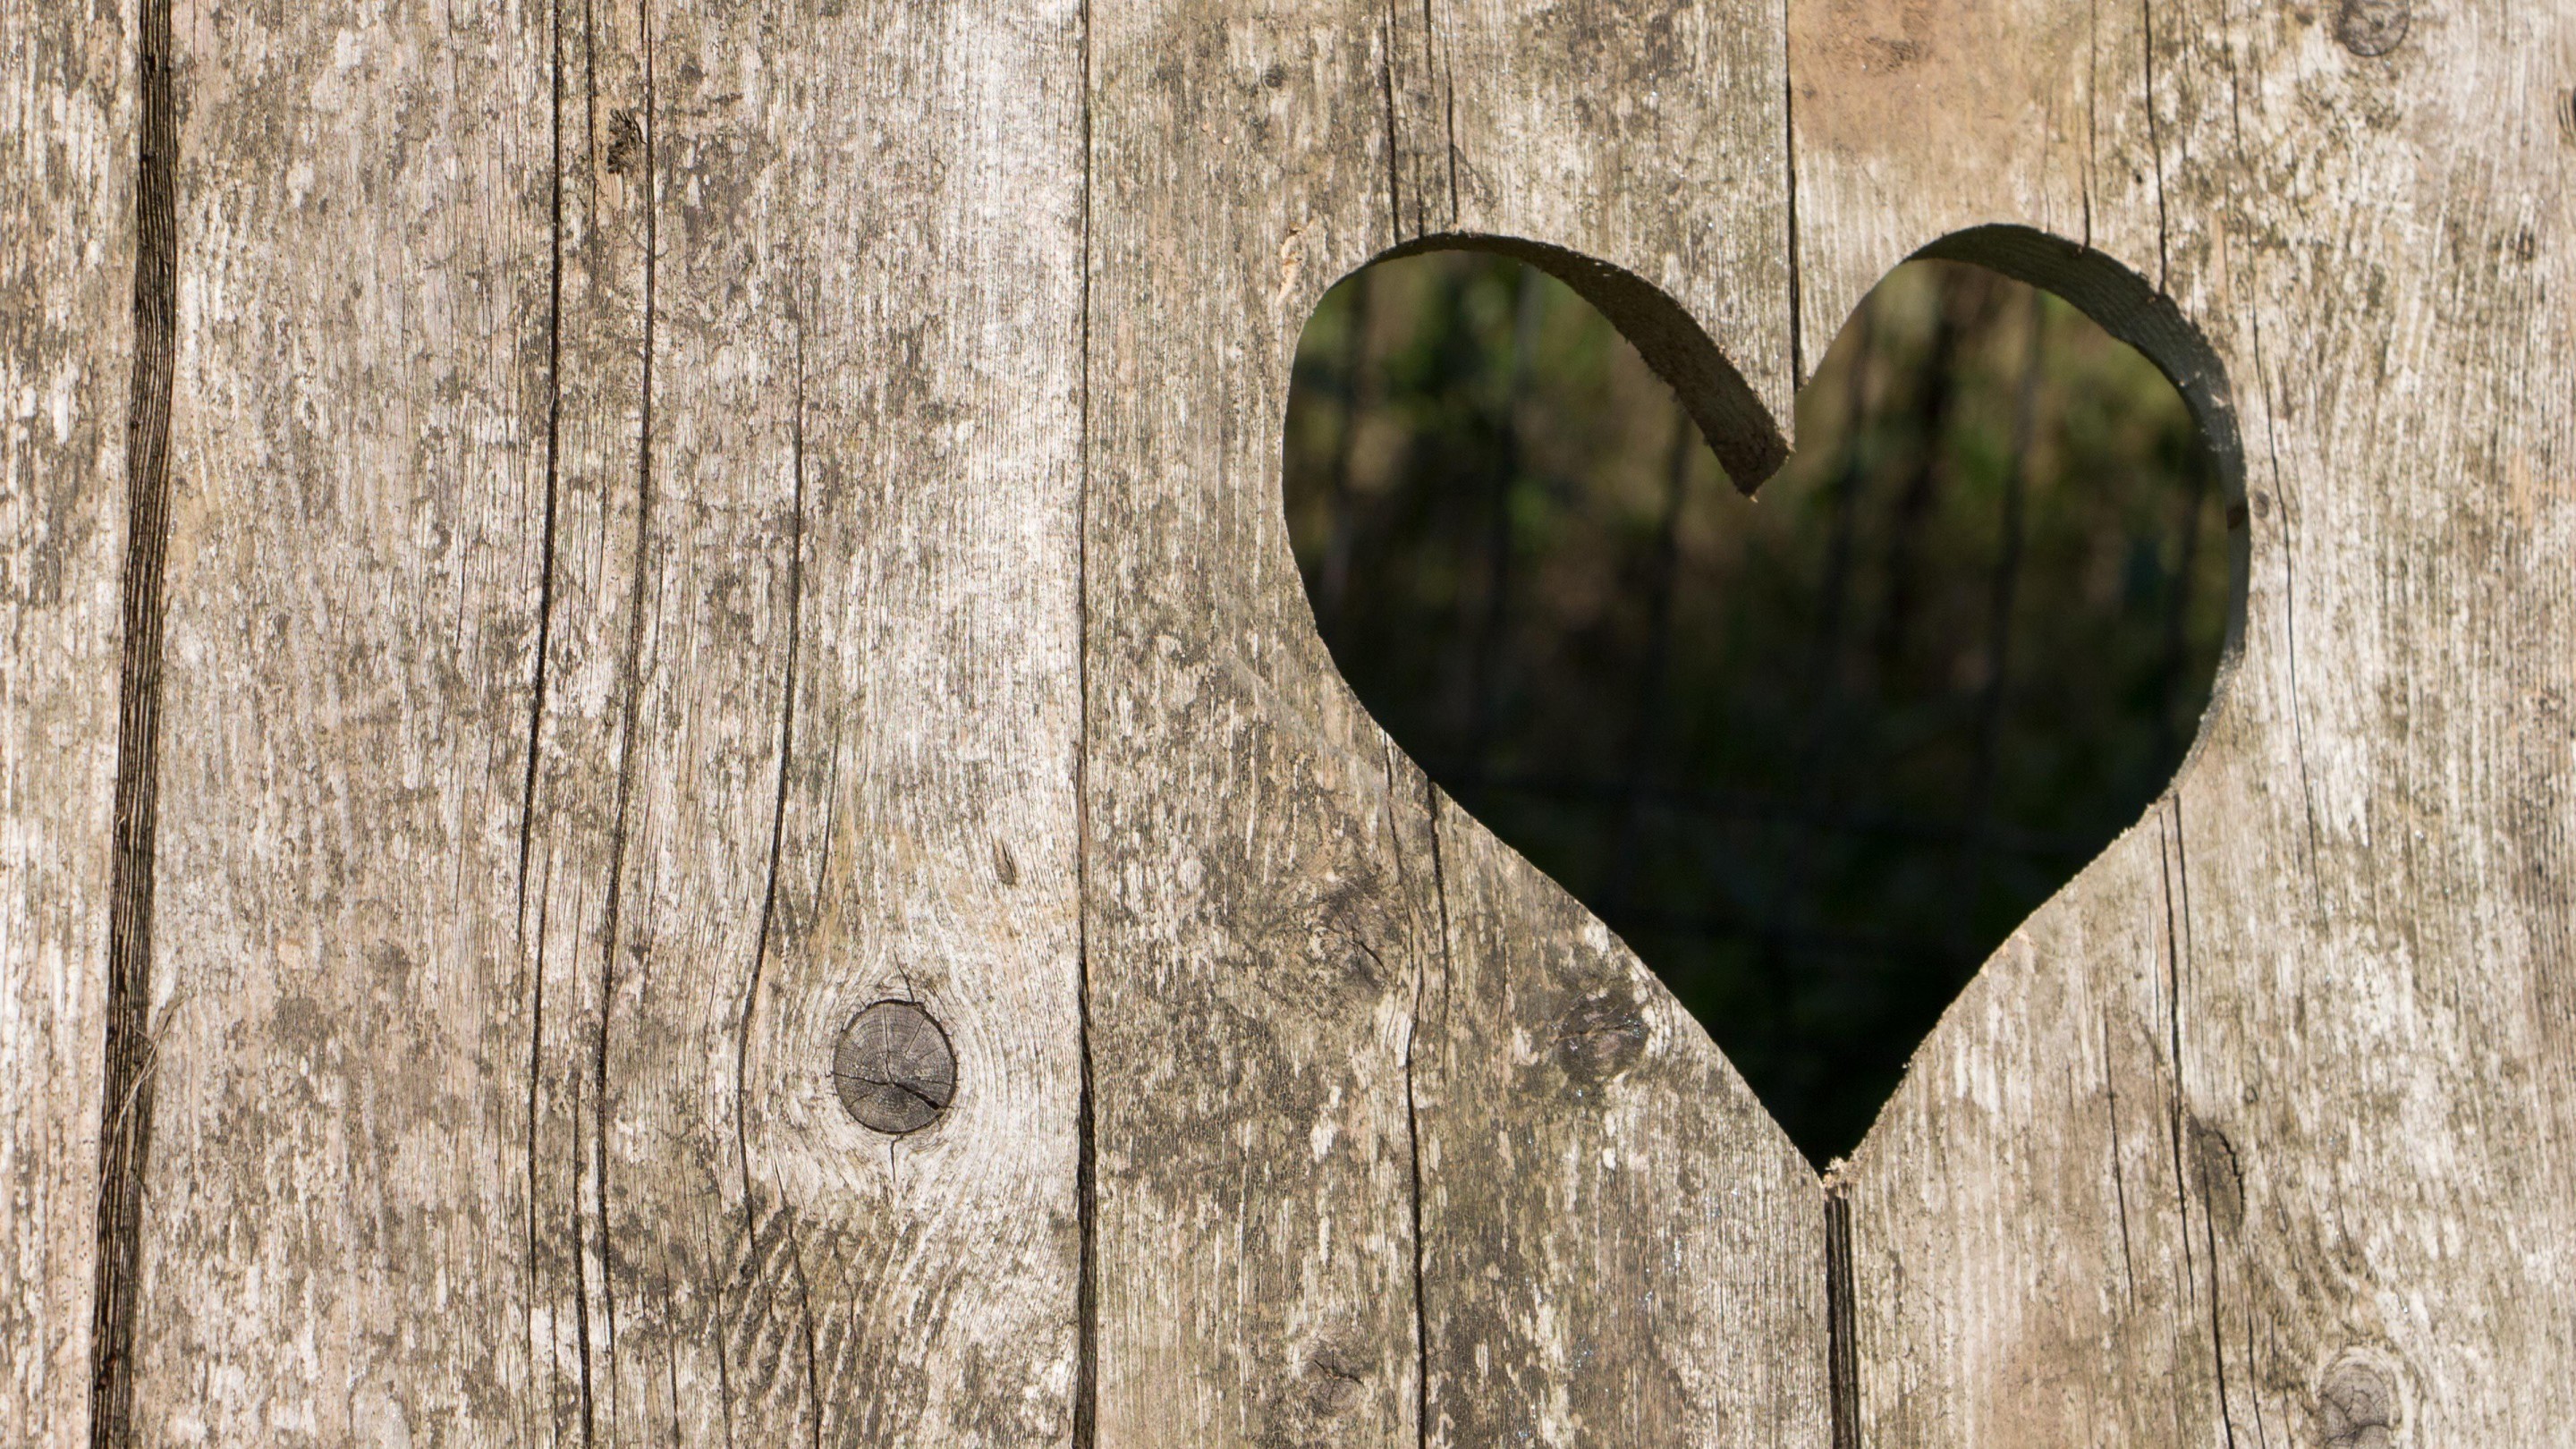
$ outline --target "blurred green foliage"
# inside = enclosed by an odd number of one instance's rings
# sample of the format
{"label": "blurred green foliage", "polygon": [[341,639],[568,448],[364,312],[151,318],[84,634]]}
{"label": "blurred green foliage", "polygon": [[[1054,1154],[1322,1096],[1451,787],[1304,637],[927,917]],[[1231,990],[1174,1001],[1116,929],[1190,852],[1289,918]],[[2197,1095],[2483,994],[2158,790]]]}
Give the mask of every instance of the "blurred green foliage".
{"label": "blurred green foliage", "polygon": [[1970,266],[1908,263],[1873,291],[1798,400],[1796,456],[1750,500],[1732,488],[1665,388],[1605,319],[1554,279],[1502,257],[1445,252],[1379,264],[1333,290],[1302,336],[1288,416],[1285,502],[1323,637],[1360,699],[1451,795],[1618,930],[1698,1017],[1800,1145],[1820,1163],[1857,1142],[1940,1011],[2007,933],[2147,807],[2173,772],[2207,701],[2229,607],[2224,522],[2194,422],[2156,368],[2063,302]]}

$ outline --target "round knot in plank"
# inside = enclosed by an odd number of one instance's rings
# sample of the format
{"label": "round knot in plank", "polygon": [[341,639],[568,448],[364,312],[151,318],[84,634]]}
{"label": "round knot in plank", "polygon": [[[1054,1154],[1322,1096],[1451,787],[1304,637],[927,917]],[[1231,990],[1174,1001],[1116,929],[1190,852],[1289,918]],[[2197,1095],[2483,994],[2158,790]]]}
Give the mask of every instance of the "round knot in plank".
{"label": "round knot in plank", "polygon": [[836,1048],[832,1072],[840,1100],[853,1118],[874,1131],[901,1136],[930,1125],[942,1115],[956,1093],[956,1061],[950,1041],[939,1022],[911,1001],[883,1000],[866,1007],[846,1028]]}
{"label": "round knot in plank", "polygon": [[2411,27],[2411,12],[2406,0],[2343,0],[2336,22],[2336,37],[2350,53],[2367,58],[2383,56],[2395,51],[2405,39]]}

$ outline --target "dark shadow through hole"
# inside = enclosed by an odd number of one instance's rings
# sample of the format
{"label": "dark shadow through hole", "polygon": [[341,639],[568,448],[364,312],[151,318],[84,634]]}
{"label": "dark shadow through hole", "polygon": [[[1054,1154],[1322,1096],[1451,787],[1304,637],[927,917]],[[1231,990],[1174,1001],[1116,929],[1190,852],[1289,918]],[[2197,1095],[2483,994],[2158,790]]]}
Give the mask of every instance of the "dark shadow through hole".
{"label": "dark shadow through hole", "polygon": [[[2231,618],[2233,424],[2206,349],[2132,278],[2074,273],[2060,244],[2001,231],[1957,237],[1883,280],[1847,325],[1798,401],[1799,449],[1753,499],[1742,497],[1659,371],[1692,389],[1667,358],[1643,356],[1593,302],[1616,303],[1497,251],[1430,251],[1384,261],[1342,282],[1302,335],[1286,425],[1286,505],[1298,561],[1325,643],[1362,702],[1448,793],[1617,930],[1699,1018],[1801,1148],[1820,1164],[1858,1142],[1936,1018],[1998,943],[2146,808],[2174,774],[2208,702]],[[2091,311],[2165,360],[2177,382],[2086,314]],[[1728,445],[1759,453],[1767,422]]]}

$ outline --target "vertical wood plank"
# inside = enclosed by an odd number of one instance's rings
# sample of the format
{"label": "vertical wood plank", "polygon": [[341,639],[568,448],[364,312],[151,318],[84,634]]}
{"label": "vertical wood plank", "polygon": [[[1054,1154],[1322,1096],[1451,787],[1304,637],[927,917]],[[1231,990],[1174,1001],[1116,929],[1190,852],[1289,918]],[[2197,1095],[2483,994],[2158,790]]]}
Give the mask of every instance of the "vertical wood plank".
{"label": "vertical wood plank", "polygon": [[1403,1056],[1415,992],[1438,936],[1428,880],[1405,864],[1399,833],[1423,796],[1402,786],[1382,736],[1340,683],[1313,629],[1286,541],[1278,471],[1289,364],[1300,328],[1328,284],[1401,238],[1391,219],[1386,7],[1283,2],[1228,9],[1145,3],[1092,6],[1086,609],[1087,1011],[1094,1076],[1098,1444],[1202,1449],[1275,1443],[1398,1443],[1416,1439],[1419,1399],[1410,1143]]}
{"label": "vertical wood plank", "polygon": [[[1288,554],[1279,500],[1279,438],[1295,336],[1328,284],[1390,246],[1487,245],[1539,260],[1587,291],[1669,370],[1748,483],[1778,461],[1789,373],[1782,48],[1776,15],[1554,7],[1275,7],[1210,15],[1175,6],[1095,9],[1088,564],[1089,1017],[1095,1079],[1101,1443],[1480,1442],[1501,1425],[1554,1443],[1818,1441],[1824,1344],[1821,1190],[1695,1025],[1564,897],[1453,809],[1435,833],[1430,793],[1331,671]],[[1657,1023],[1653,1065],[1567,1115],[1526,1042],[1615,978],[1639,1033]],[[1463,851],[1469,876],[1445,889],[1434,835]],[[1603,1215],[1574,1227],[1551,1217],[1570,1203]]]}
{"label": "vertical wood plank", "polygon": [[[541,10],[224,12],[188,30],[181,476],[173,539],[169,731],[185,744],[165,785],[162,1131],[153,1154],[137,1425],[153,1437],[274,1442],[729,1440],[1012,1445],[1070,1439],[1076,1378],[1078,541],[1080,13],[854,7],[803,20],[631,5]],[[832,1046],[850,1015],[878,995],[911,996],[941,1017],[960,1058],[959,1094],[941,1123],[896,1142],[849,1121],[832,1091]]]}
{"label": "vertical wood plank", "polygon": [[1791,127],[1799,224],[1800,378],[1810,375],[1867,290],[1918,248],[1971,227],[2013,222],[2109,255],[2154,286],[2162,286],[2163,173],[2144,26],[2151,7],[2020,0],[1904,7],[1867,0],[1799,0],[1788,6]]}
{"label": "vertical wood plank", "polygon": [[2070,11],[2053,22],[2026,9],[1836,4],[1793,10],[1802,272],[1814,338],[1895,258],[1971,222],[2018,222],[2103,251],[2024,240],[1951,250],[2068,287],[2123,271],[2164,295],[2098,315],[2142,340],[2201,407],[2242,507],[2242,640],[2194,754],[2166,799],[2026,926],[1946,1017],[1847,1173],[1857,1263],[1861,1432],[1892,1442],[1996,1445],[2163,1439],[2239,1442],[2548,1442],[2568,1418],[2569,1296],[2569,1158],[2576,1094],[2565,979],[2567,598],[2569,315],[2569,16],[2524,8],[2148,6],[2118,52]]}
{"label": "vertical wood plank", "polygon": [[[1419,1124],[1428,1443],[1821,1445],[1827,1437],[1824,1199],[1815,1175],[1695,1021],[1629,951],[1558,888],[1446,800],[1432,829],[1446,945],[1423,992],[1413,1086]],[[1559,274],[1605,313],[1670,382],[1740,485],[1753,487],[1783,458],[1792,377],[1785,45],[1779,12],[1759,5],[1533,5],[1476,0],[1433,8],[1461,234],[1490,237]]]}
{"label": "vertical wood plank", "polygon": [[1786,44],[1779,7],[1750,0],[1600,0],[1579,4],[1541,4],[1526,0],[1441,0],[1433,8],[1447,96],[1444,115],[1459,207],[1452,230],[1550,244],[1635,279],[1628,283],[1586,265],[1568,269],[1565,277],[1608,315],[1677,391],[1740,486],[1753,488],[1785,457],[1792,398]]}
{"label": "vertical wood plank", "polygon": [[[728,1321],[796,1323],[786,1362],[810,1361],[819,1438],[848,1445],[1013,1446],[1072,1442],[1078,1385],[1080,1017],[1078,814],[1082,223],[1080,5],[1056,1],[932,7],[871,3],[816,17],[744,15],[674,26],[675,75],[702,72],[698,96],[770,96],[737,130],[698,125],[699,151],[671,185],[697,260],[681,269],[692,389],[674,398],[701,435],[695,468],[730,467],[722,440],[748,413],[727,381],[761,290],[792,306],[802,422],[783,386],[763,410],[786,458],[801,458],[799,652],[788,664],[793,710],[764,722],[789,740],[778,799],[766,952],[747,981],[738,1157],[761,1234],[782,1239],[770,1304],[752,1294]],[[915,1000],[940,1021],[957,1056],[957,1095],[938,1123],[897,1140],[861,1128],[836,1100],[829,1068],[837,1038],[859,1010],[884,997]]]}
{"label": "vertical wood plank", "polygon": [[0,1418],[17,1442],[39,1447],[84,1444],[88,1433],[111,845],[120,641],[119,614],[133,329],[138,90],[133,10],[14,6],[0,12],[0,304],[0,608],[9,624],[0,637],[0,1080],[13,1084],[0,1118],[0,1342],[10,1346],[0,1378]]}
{"label": "vertical wood plank", "polygon": [[[656,972],[652,904],[636,900],[635,842],[665,824],[652,788],[671,768],[660,746],[719,751],[708,774],[719,783],[756,774],[763,754],[755,720],[775,670],[770,652],[735,646],[690,719],[713,726],[670,741],[668,714],[646,721],[660,672],[665,567],[779,488],[773,459],[754,459],[704,514],[653,469],[650,445],[661,157],[660,111],[649,80],[655,14],[649,4],[552,5],[539,12],[547,127],[540,179],[550,210],[543,493],[532,531],[539,544],[530,602],[536,621],[521,721],[520,819],[511,898],[513,977],[520,985],[518,1171],[523,1186],[525,1421],[551,1443],[616,1438],[645,1412],[635,1393],[639,1360],[679,1380],[671,1347],[668,1258],[685,1250],[722,1264],[725,1217],[710,1210],[711,1160],[647,1179],[672,1186],[675,1210],[641,1231],[621,1199],[633,1186],[615,1122],[627,1089],[609,1070],[649,1028],[633,1011]],[[715,958],[742,912],[741,842],[707,836],[707,928],[675,942],[683,959]],[[691,813],[742,816],[747,783],[732,798],[688,796]],[[769,623],[767,589],[741,609],[745,625]],[[670,609],[686,619],[705,592],[687,588]],[[645,1044],[689,1060],[687,1037]],[[745,563],[773,555],[745,539]],[[700,1399],[724,1411],[732,1395]],[[664,1290],[646,1299],[639,1277]]]}
{"label": "vertical wood plank", "polygon": [[1433,1443],[1462,1446],[1497,1443],[1819,1446],[1827,1441],[1823,1198],[1813,1171],[1687,1012],[1632,954],[1562,891],[1443,797],[1437,814],[1436,860],[1448,922],[1447,969],[1426,994],[1419,1045],[1425,1295]]}
{"label": "vertical wood plank", "polygon": [[156,1442],[500,1441],[525,1435],[523,1129],[526,1034],[509,946],[545,437],[548,221],[544,17],[498,4],[429,10],[275,5],[188,11],[178,16],[180,357],[174,404],[153,1022],[156,1106],[145,1184],[135,1348],[134,1432]]}

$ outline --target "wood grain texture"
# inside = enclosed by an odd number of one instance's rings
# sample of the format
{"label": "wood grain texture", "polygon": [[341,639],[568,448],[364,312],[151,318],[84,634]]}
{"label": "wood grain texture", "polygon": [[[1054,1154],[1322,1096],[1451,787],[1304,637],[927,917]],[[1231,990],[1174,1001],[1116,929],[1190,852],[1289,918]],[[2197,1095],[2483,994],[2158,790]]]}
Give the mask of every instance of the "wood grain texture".
{"label": "wood grain texture", "polygon": [[[1429,1444],[1822,1444],[1826,1434],[1823,1197],[1813,1172],[1701,1029],[1631,953],[1550,881],[1445,799],[1435,824],[1445,946],[1423,988],[1415,1062]],[[1757,5],[1481,3],[1432,9],[1460,213],[1453,227],[1548,267],[1597,305],[1668,379],[1740,486],[1754,486],[1784,457],[1791,375],[1784,46],[1778,14]]]}
{"label": "wood grain texture", "polygon": [[[1558,271],[1638,333],[1749,480],[1778,460],[1789,363],[1779,20],[1761,9],[1274,6],[1216,14],[1185,6],[1094,8],[1088,583],[1089,999],[1096,1114],[1099,1443],[1153,1445],[1487,1441],[1502,1425],[1543,1443],[1810,1442],[1822,1436],[1822,1192],[1702,1034],[1623,951],[1585,934],[1564,896],[1454,810],[1438,833],[1466,852],[1472,890],[1443,889],[1429,792],[1330,669],[1289,556],[1279,500],[1280,437],[1295,337],[1327,284],[1388,249],[1459,245],[1508,249]],[[1570,1102],[1540,1033],[1615,980],[1638,1032],[1654,1022],[1653,1063],[1620,1086]],[[1568,955],[1516,949],[1527,931],[1588,942]],[[1609,1214],[1573,1224],[1553,1215],[1572,1204]]]}
{"label": "wood grain texture", "polygon": [[452,11],[277,5],[189,11],[177,19],[179,366],[174,390],[152,1032],[158,1049],[139,1256],[131,1431],[138,1442],[496,1442],[521,1436],[529,1380],[524,1321],[524,984],[514,979],[511,906],[544,473],[548,230],[543,19],[498,6]]}
{"label": "wood grain texture", "polygon": [[1390,216],[1385,9],[1290,2],[1241,7],[1129,4],[1092,6],[1086,597],[1087,1016],[1094,1088],[1097,1443],[1147,1449],[1415,1441],[1420,1394],[1405,1046],[1416,992],[1439,933],[1430,883],[1399,848],[1404,821],[1423,811],[1421,792],[1404,786],[1381,734],[1340,683],[1313,631],[1285,537],[1278,472],[1289,363],[1299,330],[1329,282],[1402,239]]}
{"label": "wood grain texture", "polygon": [[[707,163],[703,212],[680,212],[704,259],[687,277],[706,308],[695,356],[673,353],[674,376],[702,378],[696,416],[711,439],[739,409],[718,386],[739,343],[745,278],[799,298],[804,422],[780,440],[802,450],[802,586],[769,939],[742,1058],[742,1159],[756,1208],[796,1265],[822,1442],[848,1445],[1013,1446],[1071,1442],[1078,1374],[1080,1000],[1078,823],[1082,215],[1079,5],[1013,3],[940,6],[853,5],[839,15],[732,20],[688,44],[709,90],[765,88],[776,111],[743,117],[733,171]],[[828,1067],[847,1022],[878,998],[915,999],[940,1021],[958,1057],[956,1098],[934,1126],[890,1142],[851,1121],[835,1095]],[[697,466],[711,475],[735,464],[710,445]]]}
{"label": "wood grain texture", "polygon": [[[151,1441],[1026,1443],[1069,1439],[1076,1372],[1078,535],[1079,14],[854,8],[811,23],[633,7],[226,11],[188,29],[179,500],[172,532],[170,767],[163,789],[161,1110],[148,1196],[136,1433]],[[851,1123],[831,1093],[831,1047],[850,1015],[891,994],[939,1013],[961,1057],[959,1097],[940,1125],[895,1143]]]}
{"label": "wood grain texture", "polygon": [[110,809],[114,788],[133,310],[138,87],[131,8],[14,7],[0,11],[0,607],[8,626],[0,635],[0,1081],[11,1084],[0,1120],[0,1413],[13,1442],[52,1449],[88,1440],[110,865]]}
{"label": "wood grain texture", "polygon": [[1902,255],[1978,223],[2019,224],[1943,248],[2066,289],[2179,376],[2241,501],[2242,633],[2198,747],[2165,800],[2021,930],[1953,1007],[1850,1167],[1863,1442],[1996,1445],[2119,1442],[2542,1444],[2564,1437],[2576,1340],[2559,1306],[2576,1294],[2566,1142],[2576,1125],[2567,946],[2569,393],[2570,16],[2550,7],[2150,5],[2131,13],[2012,3],[1899,7],[1837,1],[1792,9],[1801,280],[1812,347]]}
{"label": "wood grain texture", "polygon": [[[179,11],[177,341],[149,1037],[156,1110],[143,1170],[131,1436],[146,1443],[1561,1444],[2552,1443],[2575,1413],[2576,1007],[2569,933],[2571,244],[2576,18],[2495,0],[2242,12],[2211,0],[2079,11],[2029,0],[1690,5],[1468,0],[924,7],[328,4]],[[1828,1198],[1705,1036],[1600,925],[1426,784],[1333,673],[1289,559],[1278,488],[1290,355],[1323,289],[1377,255],[1450,244],[1508,250],[1557,271],[1630,332],[1748,486],[1780,458],[1788,392],[1869,284],[1926,247],[2061,289],[2176,375],[2236,492],[2244,617],[2217,704],[2175,789],[2003,949],[1952,1010]],[[107,917],[109,868],[135,246],[136,37],[59,4],[2,12],[0,276],[0,588],[13,610],[0,681],[0,1065],[55,1085],[0,1114],[2,1412],[33,1443],[85,1437]],[[892,1140],[849,1121],[829,1078],[841,1028],[881,998],[920,1002],[957,1048],[958,1096],[935,1126]]]}
{"label": "wood grain texture", "polygon": [[1457,211],[1446,230],[1561,249],[1534,257],[1604,312],[1675,389],[1739,486],[1753,488],[1785,458],[1792,389],[1785,41],[1775,8],[1742,0],[1587,0],[1583,3],[1535,3],[1531,0],[1445,0],[1429,8],[1444,92],[1441,98]]}
{"label": "wood grain texture", "polygon": [[1424,1274],[1434,1416],[1432,1444],[1821,1446],[1827,1438],[1823,1200],[1815,1175],[1703,1031],[1635,956],[1568,896],[1443,797],[1438,804],[1438,868],[1449,925],[1446,969],[1426,993],[1420,1037]]}

